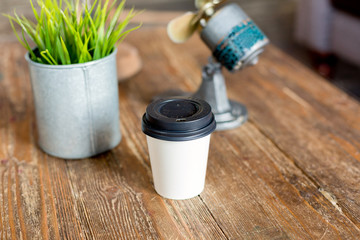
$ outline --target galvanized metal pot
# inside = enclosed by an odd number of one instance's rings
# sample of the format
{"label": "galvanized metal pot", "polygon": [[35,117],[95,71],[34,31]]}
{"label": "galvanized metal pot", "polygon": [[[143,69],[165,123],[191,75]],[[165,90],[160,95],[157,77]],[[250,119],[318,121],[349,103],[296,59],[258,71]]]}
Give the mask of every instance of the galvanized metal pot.
{"label": "galvanized metal pot", "polygon": [[59,66],[40,64],[31,60],[28,54],[25,57],[29,65],[35,107],[38,135],[38,141],[39,147],[47,153],[57,157],[69,159],[74,159],[90,157],[113,148],[121,141],[121,135],[119,123],[119,106],[116,63],[116,49],[113,53],[101,59],[81,64],[63,65],[57,65]]}

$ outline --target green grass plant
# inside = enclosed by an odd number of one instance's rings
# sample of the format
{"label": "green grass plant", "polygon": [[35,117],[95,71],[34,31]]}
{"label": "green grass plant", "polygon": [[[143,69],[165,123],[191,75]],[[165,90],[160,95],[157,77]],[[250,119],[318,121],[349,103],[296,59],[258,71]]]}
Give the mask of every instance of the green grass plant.
{"label": "green grass plant", "polygon": [[[140,25],[129,29],[127,27],[130,21],[137,13],[132,8],[128,13],[120,22],[121,15],[124,9],[125,0],[118,3],[117,0],[106,1],[95,0],[91,6],[79,0],[38,0],[36,8],[31,0],[30,1],[31,7],[36,21],[35,23],[22,16],[18,16],[14,10],[14,16],[8,15],[4,15],[8,18],[18,40],[29,52],[30,57],[33,61],[44,64],[59,65],[82,63],[100,59],[110,54],[115,48],[117,43],[121,42],[130,32],[140,27]],[[27,40],[26,35],[34,42],[37,48],[34,51],[30,46]],[[17,32],[14,23],[18,24],[21,28],[21,37]]]}

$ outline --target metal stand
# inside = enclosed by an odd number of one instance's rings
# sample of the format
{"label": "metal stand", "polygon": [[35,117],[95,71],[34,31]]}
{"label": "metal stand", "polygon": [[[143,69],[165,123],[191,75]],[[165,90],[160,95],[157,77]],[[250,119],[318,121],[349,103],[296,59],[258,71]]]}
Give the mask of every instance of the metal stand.
{"label": "metal stand", "polygon": [[241,125],[247,121],[248,115],[247,110],[245,106],[237,102],[229,100],[227,96],[225,81],[223,75],[222,76],[221,64],[216,62],[210,57],[207,65],[203,67],[202,74],[202,83],[197,92],[192,96],[200,98],[206,101],[211,105],[217,124],[217,130],[223,130],[232,129],[237,127]]}
{"label": "metal stand", "polygon": [[248,113],[246,107],[240,103],[234,101],[228,100],[226,89],[225,80],[222,74],[221,64],[214,61],[212,57],[209,58],[209,63],[203,67],[202,74],[202,82],[197,92],[193,94],[176,89],[167,91],[153,98],[155,100],[163,97],[180,96],[191,96],[199,98],[207,101],[210,105],[216,121],[217,125],[216,131],[232,129],[240,126],[247,121],[248,117]]}

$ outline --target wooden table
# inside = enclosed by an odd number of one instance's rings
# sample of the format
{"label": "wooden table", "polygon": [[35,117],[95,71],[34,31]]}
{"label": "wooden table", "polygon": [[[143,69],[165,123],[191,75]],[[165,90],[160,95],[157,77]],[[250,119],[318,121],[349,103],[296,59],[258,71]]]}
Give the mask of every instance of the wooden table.
{"label": "wooden table", "polygon": [[17,43],[1,43],[0,67],[0,239],[279,239],[360,239],[360,104],[273,46],[269,46],[256,66],[234,74],[226,73],[229,97],[245,104],[249,111],[249,121],[241,127],[233,130],[213,133],[211,142],[205,189],[201,195],[190,200],[178,201],[163,199],[154,192],[146,141],[140,125],[141,116],[152,97],[166,90],[176,88],[188,91],[195,91],[200,83],[201,66],[206,63],[210,53],[197,36],[185,44],[175,45],[168,40],[164,28],[156,29],[144,28],[129,36],[128,41],[138,48],[144,62],[142,72],[125,82],[119,83],[122,138],[119,147],[93,158],[80,160],[65,160],[52,157],[37,149],[34,109],[27,65],[24,59],[25,50]]}

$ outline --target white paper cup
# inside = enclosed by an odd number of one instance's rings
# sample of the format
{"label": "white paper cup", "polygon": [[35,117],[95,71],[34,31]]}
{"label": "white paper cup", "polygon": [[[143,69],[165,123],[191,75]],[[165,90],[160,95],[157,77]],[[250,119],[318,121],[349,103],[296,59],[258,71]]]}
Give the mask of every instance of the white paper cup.
{"label": "white paper cup", "polygon": [[210,107],[205,101],[192,98],[180,98],[161,99],[154,102],[149,105],[143,117],[142,127],[144,132],[147,136],[147,140],[155,189],[158,194],[166,198],[179,200],[192,198],[200,194],[204,188],[210,139],[211,133],[216,129],[216,124]]}

